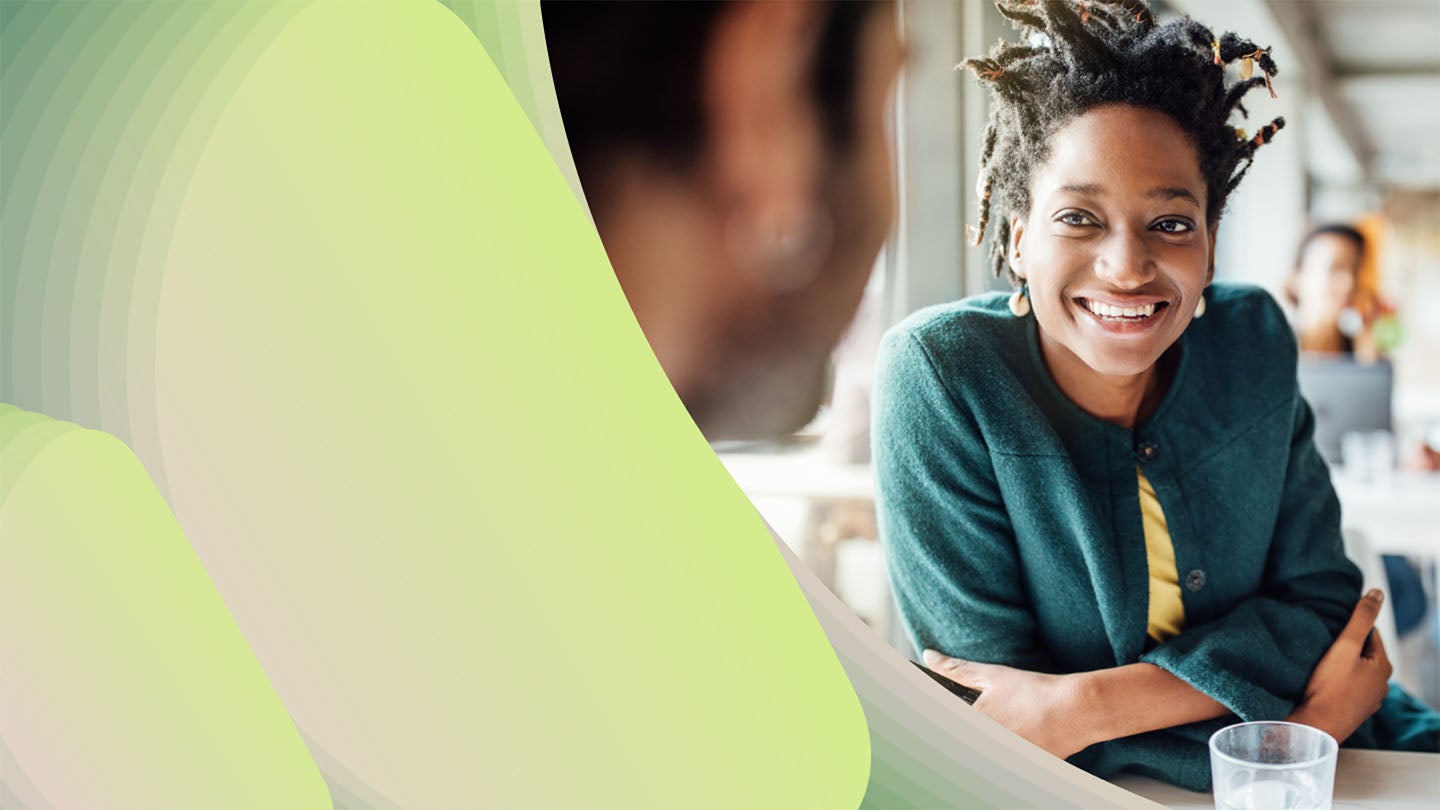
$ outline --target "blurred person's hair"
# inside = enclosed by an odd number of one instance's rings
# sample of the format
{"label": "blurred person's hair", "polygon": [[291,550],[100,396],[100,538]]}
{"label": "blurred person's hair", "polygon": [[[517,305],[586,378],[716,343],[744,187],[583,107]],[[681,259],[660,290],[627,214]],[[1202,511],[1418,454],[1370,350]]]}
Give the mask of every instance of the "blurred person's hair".
{"label": "blurred person's hair", "polygon": [[[617,150],[635,150],[677,171],[689,167],[703,150],[704,125],[700,85],[707,42],[730,2],[655,0],[600,2],[581,0],[545,0],[541,5],[552,75],[573,159],[583,179]],[[853,132],[860,31],[877,2],[825,2],[826,14],[813,67],[812,90],[830,147],[844,150]]]}
{"label": "blurred person's hair", "polygon": [[541,5],[551,71],[567,139],[602,242],[637,320],[692,418],[708,438],[754,438],[791,432],[812,418],[824,395],[829,357],[857,307],[894,213],[883,104],[904,55],[891,2],[551,2]]}
{"label": "blurred person's hair", "polygon": [[1341,223],[1331,223],[1317,226],[1311,229],[1301,241],[1296,254],[1295,266],[1299,268],[1304,259],[1305,252],[1316,239],[1327,235],[1340,237],[1350,241],[1356,246],[1358,260],[1353,271],[1358,275],[1367,250],[1367,241],[1364,235],[1356,228],[1350,225]]}
{"label": "blurred person's hair", "polygon": [[[1031,173],[1047,159],[1050,137],[1073,119],[1097,107],[1116,104],[1155,110],[1173,118],[1196,147],[1207,188],[1207,220],[1217,223],[1230,193],[1245,175],[1257,149],[1269,141],[1285,122],[1279,116],[1251,136],[1236,128],[1230,119],[1235,111],[1248,114],[1240,99],[1253,89],[1267,85],[1277,69],[1267,50],[1228,32],[1221,37],[1188,17],[1158,24],[1147,4],[1134,0],[997,0],[997,8],[1021,33],[1020,43],[999,42],[987,56],[962,61],[990,90],[992,109],[983,138],[979,183],[980,217],[972,239],[977,246],[984,238],[992,216],[997,219],[990,246],[991,266],[997,277],[1007,271],[1010,217],[1028,214]],[[1262,74],[1227,83],[1226,65],[1237,60],[1251,60],[1245,71],[1258,67]],[[1011,269],[1011,283],[1019,282]]]}

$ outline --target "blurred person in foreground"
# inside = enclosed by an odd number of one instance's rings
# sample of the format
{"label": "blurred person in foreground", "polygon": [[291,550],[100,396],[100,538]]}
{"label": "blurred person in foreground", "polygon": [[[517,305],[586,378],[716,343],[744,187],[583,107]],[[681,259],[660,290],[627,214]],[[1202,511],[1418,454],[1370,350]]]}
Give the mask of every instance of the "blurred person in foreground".
{"label": "blurred person in foreground", "polygon": [[910,633],[931,667],[982,693],[974,706],[1039,745],[1101,776],[1133,771],[1198,791],[1210,788],[1209,736],[1235,720],[1289,720],[1315,726],[1354,746],[1434,750],[1440,746],[1440,718],[1387,681],[1392,671],[1379,640],[1343,642],[1361,655],[1349,690],[1316,698],[1360,591],[1360,574],[1343,552],[1338,501],[1312,439],[1314,420],[1297,390],[1295,344],[1278,304],[1258,287],[1212,284],[1217,228],[1227,198],[1283,119],[1242,134],[1231,119],[1248,91],[1268,86],[1276,68],[1266,49],[1233,34],[1218,35],[1188,17],[1160,24],[1141,2],[1002,1],[997,5],[1023,35],[965,63],[991,91],[992,111],[981,148],[979,240],[990,229],[993,266],[1019,289],[921,310],[887,333],[876,378],[874,448],[878,478],[877,508],[897,596]]}
{"label": "blurred person in foreground", "polygon": [[710,440],[778,436],[800,427],[813,416],[823,396],[830,354],[855,312],[894,214],[884,107],[903,56],[890,3],[546,3],[541,6],[564,126],[595,222],[623,290],[663,368],[695,421]]}
{"label": "blurred person in foreground", "polygon": [[[893,214],[884,103],[903,58],[890,3],[544,3],[542,9],[554,80],[567,135],[599,233],[635,315],[686,407],[708,438],[776,436],[805,423],[817,409],[829,354],[852,317]],[[1377,652],[1363,643],[1379,607],[1375,599],[1360,599],[1350,626],[1311,677],[1310,700],[1321,703],[1370,686]]]}

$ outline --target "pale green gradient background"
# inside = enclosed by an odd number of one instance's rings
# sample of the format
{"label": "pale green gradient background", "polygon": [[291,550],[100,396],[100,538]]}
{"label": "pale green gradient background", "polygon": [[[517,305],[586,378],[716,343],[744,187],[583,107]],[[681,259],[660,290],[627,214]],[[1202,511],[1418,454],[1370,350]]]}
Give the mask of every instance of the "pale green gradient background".
{"label": "pale green gradient background", "polygon": [[326,806],[327,790],[301,739],[160,496],[132,454],[116,438],[0,404],[0,522],[5,538],[0,544],[0,633],[5,659],[0,680],[0,713],[6,750],[0,751],[0,804],[7,806],[109,807],[138,806],[213,807]]}
{"label": "pale green gradient background", "polygon": [[[406,805],[854,805],[864,791],[869,743],[858,701],[769,536],[687,418],[642,340],[583,211],[472,31],[440,4],[100,5],[4,6],[4,401],[120,436],[150,472],[282,703],[312,746],[357,782],[338,789]],[[128,723],[97,708],[86,720],[143,750],[184,731],[160,713],[165,695],[147,695],[151,723]],[[6,724],[5,745],[23,765],[37,747],[61,757],[68,749]],[[5,613],[6,642],[69,618]],[[5,546],[20,561],[44,533],[6,532]],[[56,538],[93,549],[102,539],[57,528]],[[102,620],[122,640],[134,627],[112,610]],[[49,687],[68,698],[85,684],[51,678]],[[112,597],[95,590],[93,610],[105,613]]]}
{"label": "pale green gradient background", "polygon": [[643,341],[577,196],[534,3],[0,3],[0,401],[20,406],[0,413],[0,650],[0,800],[31,806],[857,806],[1112,806],[1128,797],[1014,739],[913,672],[782,553],[690,422]]}

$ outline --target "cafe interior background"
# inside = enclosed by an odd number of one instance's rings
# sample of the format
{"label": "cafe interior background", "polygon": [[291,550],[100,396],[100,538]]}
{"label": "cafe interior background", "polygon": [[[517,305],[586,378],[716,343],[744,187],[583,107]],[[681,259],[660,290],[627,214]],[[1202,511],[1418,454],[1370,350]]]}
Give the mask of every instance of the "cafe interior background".
{"label": "cafe interior background", "polygon": [[[1321,382],[1307,392],[1322,432],[1331,431],[1342,443],[1332,465],[1349,552],[1371,585],[1386,586],[1381,554],[1402,557],[1421,577],[1425,599],[1423,620],[1402,616],[1402,635],[1390,610],[1379,623],[1400,684],[1440,708],[1440,626],[1436,610],[1436,562],[1440,555],[1440,472],[1419,469],[1424,443],[1440,451],[1440,0],[1151,0],[1159,15],[1190,14],[1217,31],[1235,30],[1271,47],[1281,71],[1273,84],[1277,99],[1259,99],[1249,106],[1257,121],[1285,115],[1286,129],[1264,149],[1227,209],[1218,240],[1216,279],[1260,284],[1282,301],[1300,241],[1312,226],[1334,223],[1356,224],[1371,242],[1364,282],[1389,309],[1384,358],[1392,371],[1378,392],[1369,371],[1354,385]],[[904,652],[912,652],[894,605],[875,524],[873,474],[869,462],[869,399],[876,346],[885,329],[919,308],[1006,286],[990,274],[981,249],[968,246],[964,225],[976,222],[975,186],[979,141],[987,116],[987,100],[976,82],[955,64],[1016,33],[987,1],[900,0],[898,7],[910,57],[897,86],[891,116],[898,209],[895,229],[882,252],[855,324],[835,354],[829,403],[811,424],[781,443],[715,445],[722,460],[773,528],[836,594],[875,630]]]}

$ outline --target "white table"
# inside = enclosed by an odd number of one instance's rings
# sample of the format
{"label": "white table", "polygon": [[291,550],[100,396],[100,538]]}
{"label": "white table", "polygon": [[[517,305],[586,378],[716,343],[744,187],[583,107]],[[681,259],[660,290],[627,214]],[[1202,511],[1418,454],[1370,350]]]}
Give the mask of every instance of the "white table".
{"label": "white table", "polygon": [[[1424,754],[1341,749],[1338,756],[1333,810],[1434,810],[1440,806],[1440,754]],[[1187,791],[1152,779],[1135,776],[1124,776],[1111,780],[1113,784],[1176,810],[1214,810],[1212,794]]]}
{"label": "white table", "polygon": [[834,462],[824,459],[817,451],[808,450],[791,453],[721,453],[720,459],[742,490],[750,497],[792,497],[826,501],[851,501],[874,502],[875,490],[872,467],[868,464]]}
{"label": "white table", "polygon": [[[1398,471],[1381,481],[1361,481],[1337,466],[1331,477],[1342,505],[1342,525],[1363,532],[1372,551],[1381,554],[1405,554],[1428,558],[1440,556],[1440,474]],[[812,451],[786,454],[721,454],[721,460],[748,496],[796,497],[824,501],[874,501],[873,471],[869,465],[828,462]]]}
{"label": "white table", "polygon": [[1386,554],[1405,554],[1429,558],[1440,556],[1440,473],[1398,471],[1382,480],[1361,481],[1338,467],[1332,471],[1332,480],[1342,505],[1342,523],[1345,528],[1362,532],[1373,552]]}

